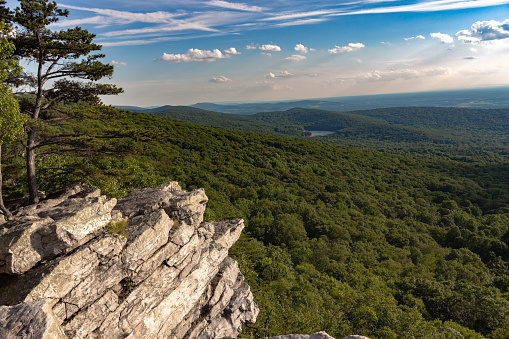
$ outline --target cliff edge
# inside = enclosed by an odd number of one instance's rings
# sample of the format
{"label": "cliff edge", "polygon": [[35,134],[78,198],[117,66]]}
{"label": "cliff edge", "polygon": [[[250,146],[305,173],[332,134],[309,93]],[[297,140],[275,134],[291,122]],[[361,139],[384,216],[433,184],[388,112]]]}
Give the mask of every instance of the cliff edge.
{"label": "cliff edge", "polygon": [[80,184],[73,184],[49,196],[38,204],[17,209],[14,220],[0,225],[0,338],[211,338],[236,337],[245,325],[255,323],[258,311],[249,287],[244,281],[236,262],[228,256],[228,249],[237,241],[244,226],[243,220],[203,222],[203,214],[208,200],[203,188],[185,193],[175,181],[152,188],[136,190],[121,199],[108,199],[97,189]]}

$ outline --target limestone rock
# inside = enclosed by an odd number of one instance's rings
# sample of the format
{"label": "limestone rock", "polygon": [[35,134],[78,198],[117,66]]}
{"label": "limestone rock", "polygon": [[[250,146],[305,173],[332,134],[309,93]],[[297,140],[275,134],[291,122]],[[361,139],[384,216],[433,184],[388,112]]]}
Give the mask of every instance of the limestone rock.
{"label": "limestone rock", "polygon": [[342,338],[345,339],[369,339],[369,338],[364,336],[358,335],[349,335],[349,336]]}
{"label": "limestone rock", "polygon": [[[236,337],[245,325],[255,322],[258,311],[249,287],[245,282],[236,262],[228,256],[228,250],[239,237],[244,225],[242,219],[219,222],[203,222],[203,213],[208,199],[202,189],[189,192],[182,191],[176,182],[172,182],[150,189],[135,190],[118,201],[101,196],[99,191],[75,183],[35,205],[17,211],[17,221],[10,221],[0,227],[0,298],[1,312],[8,312],[0,320],[10,322],[0,334],[1,338],[22,338],[33,331],[30,324],[37,324],[40,328],[34,338],[165,338],[203,338]],[[105,232],[108,222],[115,223],[123,218],[127,225],[125,232],[110,234]],[[36,319],[29,324],[22,318],[12,318],[16,310]]]}
{"label": "limestone rock", "polygon": [[111,218],[111,212],[116,203],[116,199],[108,199],[104,196],[100,196],[100,191],[80,185],[70,186],[70,190],[63,193],[64,199],[60,197],[54,200],[45,200],[38,204],[27,207],[16,212],[16,220],[5,223],[0,231],[0,273],[21,274],[27,271],[41,261],[52,258],[60,254],[65,250],[69,251],[85,243],[107,225]]}
{"label": "limestone rock", "polygon": [[0,338],[6,339],[25,338],[56,339],[62,339],[67,338],[53,315],[51,304],[44,299],[25,303],[14,306],[0,306]]}

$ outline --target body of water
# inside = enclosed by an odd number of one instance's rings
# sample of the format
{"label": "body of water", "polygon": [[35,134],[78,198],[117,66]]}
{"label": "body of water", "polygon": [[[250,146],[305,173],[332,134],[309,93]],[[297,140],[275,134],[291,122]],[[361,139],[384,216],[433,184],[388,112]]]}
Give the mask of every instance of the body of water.
{"label": "body of water", "polygon": [[335,133],[335,131],[307,131],[311,133],[311,136],[325,136],[330,135]]}

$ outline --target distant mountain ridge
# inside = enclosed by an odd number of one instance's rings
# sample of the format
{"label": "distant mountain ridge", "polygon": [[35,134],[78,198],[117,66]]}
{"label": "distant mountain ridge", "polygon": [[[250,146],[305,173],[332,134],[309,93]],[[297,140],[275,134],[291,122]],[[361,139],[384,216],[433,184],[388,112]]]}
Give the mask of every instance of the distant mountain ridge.
{"label": "distant mountain ridge", "polygon": [[509,86],[500,87],[476,89],[427,92],[405,93],[339,97],[281,102],[235,104],[198,103],[189,106],[217,112],[239,114],[253,114],[262,112],[279,111],[283,111],[294,108],[300,108],[319,109],[333,111],[351,111],[381,108],[417,106],[440,107],[483,108],[509,108]]}
{"label": "distant mountain ridge", "polygon": [[[214,112],[247,115],[263,112],[284,111],[294,108],[300,108],[317,109],[333,111],[351,111],[381,108],[412,106],[444,107],[479,108],[509,108],[509,85],[500,87],[427,92],[405,93],[353,96],[274,102],[241,103],[237,104],[229,103],[213,103],[207,102],[190,105],[188,106]],[[162,106],[141,107],[133,106],[115,106],[118,108],[130,111],[146,113],[154,113],[163,111],[176,106],[166,105]]]}

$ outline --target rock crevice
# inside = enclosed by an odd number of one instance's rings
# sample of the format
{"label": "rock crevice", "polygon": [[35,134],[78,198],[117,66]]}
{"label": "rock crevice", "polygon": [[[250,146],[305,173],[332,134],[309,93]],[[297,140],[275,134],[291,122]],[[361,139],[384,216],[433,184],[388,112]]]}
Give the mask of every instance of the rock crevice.
{"label": "rock crevice", "polygon": [[38,338],[210,338],[236,337],[245,325],[254,323],[258,312],[249,287],[245,282],[236,262],[228,256],[228,250],[239,237],[244,225],[242,219],[219,222],[203,222],[203,215],[208,199],[203,189],[184,192],[175,181],[154,188],[137,190],[118,200],[101,196],[99,190],[79,184],[71,185],[38,204],[18,209],[15,220],[0,225],[0,333],[0,337],[11,338],[33,337]]}

